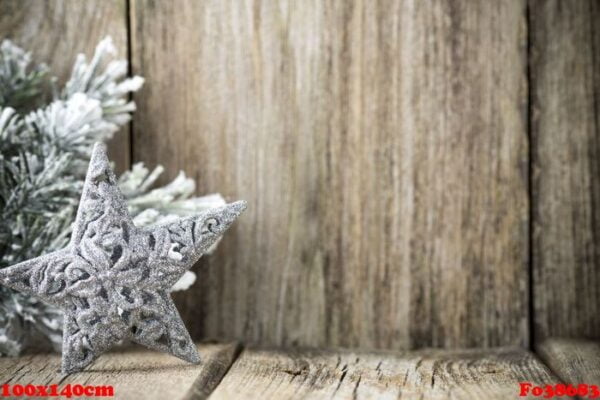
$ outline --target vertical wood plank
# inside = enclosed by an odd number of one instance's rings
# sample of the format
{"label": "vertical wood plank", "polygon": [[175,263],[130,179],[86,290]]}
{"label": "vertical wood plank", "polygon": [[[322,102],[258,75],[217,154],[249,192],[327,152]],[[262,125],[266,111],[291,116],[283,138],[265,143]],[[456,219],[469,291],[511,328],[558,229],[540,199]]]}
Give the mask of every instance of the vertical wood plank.
{"label": "vertical wood plank", "polygon": [[250,0],[242,3],[212,0],[171,2],[132,0],[132,59],[134,72],[147,78],[145,89],[134,96],[139,108],[134,125],[134,159],[165,164],[172,177],[181,168],[196,178],[200,193],[219,191],[229,199],[245,198],[250,208],[221,243],[217,254],[202,260],[197,285],[177,299],[195,336],[238,338],[254,343],[359,346],[370,348],[405,348],[427,346],[483,346],[527,343],[528,176],[527,145],[526,25],[524,1],[469,2],[465,1],[360,1],[307,2]]}
{"label": "vertical wood plank", "polygon": [[596,1],[530,1],[531,56],[533,203],[533,264],[535,324],[535,336],[540,340],[553,336],[577,336],[600,337],[600,215],[597,211],[600,207],[600,135],[598,115],[600,111],[600,35],[600,4]]}
{"label": "vertical wood plank", "polygon": [[[52,75],[56,76],[60,86],[69,77],[77,54],[84,53],[90,58],[99,40],[108,35],[112,37],[120,58],[127,58],[127,35],[126,0],[50,0],[46,1],[26,0],[0,0],[0,40],[7,38],[12,40],[21,47],[31,52],[35,62],[44,62],[49,65]],[[117,170],[121,171],[128,168],[130,155],[129,144],[129,127],[127,126],[116,134],[109,146],[110,159],[116,162]]]}

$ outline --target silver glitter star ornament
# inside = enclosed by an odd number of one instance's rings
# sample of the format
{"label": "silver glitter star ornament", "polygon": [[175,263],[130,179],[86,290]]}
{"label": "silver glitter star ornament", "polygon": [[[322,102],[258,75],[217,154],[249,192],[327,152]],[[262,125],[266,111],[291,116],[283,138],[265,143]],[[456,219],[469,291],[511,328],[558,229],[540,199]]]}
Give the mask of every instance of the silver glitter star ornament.
{"label": "silver glitter star ornament", "polygon": [[19,291],[30,294],[64,310],[62,372],[69,373],[82,370],[104,352],[122,340],[128,339],[153,349],[164,351],[189,362],[196,363],[200,361],[199,355],[169,295],[169,290],[173,285],[227,229],[246,207],[245,201],[239,201],[164,225],[142,229],[134,225],[107,158],[103,144],[96,144],[93,150],[70,243],[64,249],[0,270],[0,283]]}

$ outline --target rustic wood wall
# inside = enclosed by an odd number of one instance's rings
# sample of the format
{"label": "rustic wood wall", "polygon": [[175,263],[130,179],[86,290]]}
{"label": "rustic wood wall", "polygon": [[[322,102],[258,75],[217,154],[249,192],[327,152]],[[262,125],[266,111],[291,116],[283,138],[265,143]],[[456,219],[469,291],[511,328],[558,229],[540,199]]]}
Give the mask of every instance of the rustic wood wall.
{"label": "rustic wood wall", "polygon": [[144,89],[133,97],[139,107],[132,125],[131,149],[126,131],[112,153],[125,166],[131,161],[165,164],[172,178],[181,168],[197,179],[199,193],[221,192],[230,200],[245,198],[250,208],[225,238],[217,253],[198,264],[199,280],[191,290],[175,297],[195,337],[233,338],[268,345],[330,345],[390,348],[528,345],[532,334],[538,339],[553,335],[600,336],[598,219],[594,211],[599,199],[598,131],[600,58],[599,8],[593,1],[393,1],[327,1],[249,0],[244,2],[120,0],[102,1],[52,0],[48,2],[0,0],[0,35],[12,37],[65,77],[77,51],[90,53],[101,36],[112,34],[123,56],[131,56],[132,71],[147,78]]}
{"label": "rustic wood wall", "polygon": [[235,5],[220,0],[196,2],[157,2],[137,0],[132,2],[132,59],[134,72],[151,82],[135,98],[140,110],[135,117],[133,155],[136,160],[165,163],[173,175],[181,168],[196,176],[201,192],[221,191],[229,198],[247,198],[250,208],[215,256],[204,261],[197,290],[186,293],[184,313],[197,335],[241,338],[278,345],[305,344],[400,348],[420,346],[480,346],[527,342],[528,177],[527,154],[526,8],[524,2],[335,2],[253,1]]}
{"label": "rustic wood wall", "polygon": [[535,320],[534,330],[536,337],[563,336],[600,337],[600,79],[600,3],[596,1],[535,1],[531,3],[531,127],[532,149],[533,239],[532,243]]}

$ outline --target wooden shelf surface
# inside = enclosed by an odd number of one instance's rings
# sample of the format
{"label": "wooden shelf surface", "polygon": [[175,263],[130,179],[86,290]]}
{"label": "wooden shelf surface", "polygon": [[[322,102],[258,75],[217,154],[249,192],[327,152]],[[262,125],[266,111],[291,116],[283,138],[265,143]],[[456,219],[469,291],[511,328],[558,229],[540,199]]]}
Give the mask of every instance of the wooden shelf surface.
{"label": "wooden shelf surface", "polygon": [[56,354],[44,354],[0,359],[0,383],[46,385],[54,384],[113,385],[117,399],[227,399],[448,399],[502,399],[519,398],[520,382],[528,382],[538,386],[561,383],[574,383],[600,384],[600,343],[594,341],[554,339],[542,343],[537,349],[539,356],[524,349],[512,348],[458,350],[426,350],[399,352],[379,352],[325,349],[274,349],[244,348],[238,343],[204,343],[197,345],[204,361],[198,365],[191,365],[165,354],[149,351],[139,347],[112,352],[102,356],[87,371],[67,376],[59,374],[60,356]]}

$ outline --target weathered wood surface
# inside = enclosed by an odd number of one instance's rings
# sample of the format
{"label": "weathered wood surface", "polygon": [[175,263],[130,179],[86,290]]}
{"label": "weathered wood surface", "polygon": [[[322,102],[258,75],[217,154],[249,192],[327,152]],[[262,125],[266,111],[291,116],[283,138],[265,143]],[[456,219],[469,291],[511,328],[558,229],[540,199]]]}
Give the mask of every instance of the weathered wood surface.
{"label": "weathered wood surface", "polygon": [[[535,337],[600,335],[599,251],[600,220],[595,212],[600,202],[599,132],[600,60],[600,5],[595,1],[524,0],[497,2],[441,1],[437,2],[395,1],[274,2],[257,0],[231,5],[217,0],[166,2],[144,0],[70,1],[0,0],[0,34],[33,51],[35,59],[47,61],[62,82],[69,75],[76,52],[91,54],[98,40],[110,33],[123,57],[127,54],[127,3],[130,16],[134,72],[147,76],[149,85],[135,98],[140,107],[135,126],[135,160],[164,163],[172,175],[183,168],[196,178],[200,192],[220,191],[230,198],[247,198],[251,208],[224,241],[217,255],[202,262],[202,276],[193,290],[176,296],[195,337],[243,338],[254,343],[361,346],[372,348],[452,347],[528,344],[527,262],[531,251]],[[124,131],[111,151],[121,169],[129,164],[128,133]],[[528,164],[531,160],[532,221],[528,220]],[[531,156],[528,160],[527,117],[531,117]],[[530,104],[527,97],[527,41],[529,45]],[[529,250],[530,221],[534,230]]]}
{"label": "weathered wood surface", "polygon": [[241,343],[236,345],[222,346],[223,348],[217,352],[213,353],[205,367],[201,369],[193,384],[184,397],[185,400],[202,400],[207,399],[212,392],[224,377],[235,360],[239,355],[242,349]]}
{"label": "weathered wood surface", "polygon": [[[62,0],[39,1],[35,0],[0,0],[0,41],[5,38],[11,39],[21,47],[31,52],[34,60],[47,63],[53,75],[57,76],[59,85],[64,83],[70,74],[77,54],[83,53],[90,57],[99,41],[107,35],[111,36],[118,50],[120,58],[127,58],[127,12],[125,0],[88,0],[84,1]],[[117,169],[121,171],[129,167],[130,152],[129,147],[129,125],[117,133],[109,147],[111,160],[115,161]]]}
{"label": "weathered wood surface", "polygon": [[134,160],[165,164],[172,177],[181,168],[196,178],[200,193],[220,191],[230,199],[245,198],[250,208],[224,239],[216,255],[202,262],[201,278],[193,289],[177,298],[194,336],[241,338],[250,342],[277,345],[302,344],[402,348],[426,346],[489,346],[527,343],[528,179],[526,49],[526,9],[524,1],[480,2],[359,1],[307,2],[253,0],[238,4],[218,0],[172,2],[131,0],[132,70],[148,79],[145,88],[134,97],[139,107],[134,123]]}
{"label": "weathered wood surface", "polygon": [[600,386],[600,341],[595,341],[580,339],[549,339],[536,346],[536,351],[549,368],[566,383],[570,383],[574,385],[582,384],[594,384]]}
{"label": "weathered wood surface", "polygon": [[85,371],[67,376],[60,375],[60,355],[31,355],[18,358],[0,358],[0,383],[45,385],[58,384],[60,388],[68,384],[103,386],[112,385],[116,399],[181,399],[192,394],[194,399],[202,399],[218,384],[238,353],[238,344],[200,344],[199,349],[202,359],[201,365],[193,365],[164,353],[149,351],[139,347],[112,352],[101,356],[90,368]]}
{"label": "weathered wood surface", "polygon": [[600,234],[600,165],[598,161],[600,154],[600,48],[600,2],[586,1],[530,1],[531,61],[532,152],[533,178],[532,182],[533,232],[532,250],[533,264],[535,336],[540,340],[554,336],[577,337],[600,337]]}
{"label": "weathered wood surface", "polygon": [[272,399],[498,399],[519,398],[519,382],[530,382],[536,385],[557,383],[557,379],[535,356],[524,350],[505,348],[492,350],[448,351],[433,350],[402,353],[373,353],[342,351],[294,350],[244,350],[210,397],[215,400],[237,398]]}
{"label": "weathered wood surface", "polygon": [[104,354],[89,370],[66,377],[59,375],[60,355],[35,355],[0,359],[0,383],[49,385],[56,384],[63,388],[68,383],[86,385],[113,385],[116,399],[188,399],[263,399],[372,399],[505,399],[518,397],[521,382],[530,382],[534,385],[557,384],[558,378],[531,353],[517,348],[479,349],[457,351],[427,350],[412,352],[374,352],[339,350],[266,350],[248,349],[240,353],[240,346],[235,344],[203,344],[199,346],[204,361],[198,366],[191,365],[167,355],[138,348]]}

